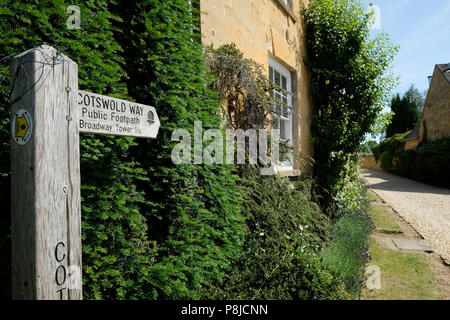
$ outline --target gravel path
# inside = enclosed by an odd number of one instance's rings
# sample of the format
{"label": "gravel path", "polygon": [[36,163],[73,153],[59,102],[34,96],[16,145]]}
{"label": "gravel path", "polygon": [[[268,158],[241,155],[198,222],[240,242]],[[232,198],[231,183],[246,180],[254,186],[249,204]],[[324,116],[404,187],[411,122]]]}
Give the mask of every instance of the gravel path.
{"label": "gravel path", "polygon": [[409,224],[413,226],[431,248],[445,259],[450,261],[450,190],[438,188],[418,182],[383,172],[372,170],[365,170],[361,174],[366,183],[366,185],[403,217]]}

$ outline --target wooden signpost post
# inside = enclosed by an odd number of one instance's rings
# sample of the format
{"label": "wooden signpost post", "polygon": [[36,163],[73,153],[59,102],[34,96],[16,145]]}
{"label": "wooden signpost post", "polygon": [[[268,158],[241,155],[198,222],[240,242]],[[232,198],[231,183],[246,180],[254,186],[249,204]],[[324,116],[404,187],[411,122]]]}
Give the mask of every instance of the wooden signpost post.
{"label": "wooden signpost post", "polygon": [[82,299],[81,265],[81,214],[80,191],[79,132],[152,138],[156,137],[160,124],[156,111],[153,107],[78,90],[78,65],[50,45],[42,45],[14,57],[11,67],[12,98],[11,113],[11,182],[12,216],[11,224],[12,244],[12,299]]}

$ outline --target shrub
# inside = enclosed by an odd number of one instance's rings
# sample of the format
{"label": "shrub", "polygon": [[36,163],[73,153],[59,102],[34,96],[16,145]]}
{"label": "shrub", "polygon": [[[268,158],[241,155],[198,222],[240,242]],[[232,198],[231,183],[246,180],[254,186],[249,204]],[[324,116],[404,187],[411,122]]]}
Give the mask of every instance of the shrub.
{"label": "shrub", "polygon": [[368,251],[369,236],[373,230],[373,225],[367,213],[367,204],[365,206],[357,209],[342,211],[340,217],[335,223],[333,227],[332,240],[326,249],[323,256],[324,261],[324,265],[335,269],[337,276],[344,282],[346,291],[350,293],[355,298],[359,296],[362,285],[364,281],[364,271],[366,262],[370,259]]}
{"label": "shrub", "polygon": [[[143,178],[143,170],[139,163],[130,157],[130,148],[134,143],[132,139],[127,138],[80,135],[82,185],[83,286],[85,298],[134,298],[142,296],[142,281],[155,253],[147,237],[145,220],[138,210],[138,204],[143,201],[143,193],[135,187],[136,182]],[[63,1],[9,1],[3,1],[0,12],[0,28],[2,36],[0,40],[0,57],[19,53],[46,42],[56,46],[79,65],[79,87],[83,90],[92,90],[97,93],[110,95],[121,98],[130,99],[124,85],[121,81],[124,71],[122,67],[123,61],[120,47],[113,37],[111,22],[116,19],[109,13],[107,1],[99,0],[77,2],[81,10],[81,29],[68,29],[66,23],[68,16],[66,12],[68,4]],[[0,154],[1,173],[9,173],[9,93],[10,85],[9,65],[1,64],[1,74],[5,74],[0,84],[1,149]],[[0,194],[9,195],[9,177],[2,182]],[[3,211],[9,215],[10,210]]]}
{"label": "shrub", "polygon": [[[243,220],[239,212],[241,197],[236,177],[231,166],[174,166],[170,157],[172,146],[171,133],[174,128],[192,128],[194,120],[202,120],[204,129],[220,127],[217,95],[208,88],[208,77],[202,54],[202,47],[198,40],[198,15],[188,1],[181,0],[119,1],[90,0],[74,2],[81,8],[81,29],[68,29],[66,25],[68,4],[62,0],[20,1],[3,1],[0,10],[0,57],[22,52],[45,42],[55,45],[79,65],[79,89],[154,105],[162,121],[158,139],[151,140],[89,135],[81,134],[82,210],[83,273],[84,299],[205,298],[205,290],[212,287],[220,287],[221,281],[228,271],[230,262],[240,251],[244,230]],[[1,196],[9,196],[9,67],[3,63],[0,67],[1,80],[0,87],[0,158]],[[6,262],[0,262],[1,267],[9,264],[9,214],[0,221],[3,230],[0,249]]]}
{"label": "shrub", "polygon": [[396,134],[392,137],[388,138],[377,146],[373,148],[373,154],[377,162],[379,162],[382,169],[386,171],[391,173],[395,173],[397,169],[398,154],[404,150],[405,144],[405,138],[409,133],[410,131],[400,134]]}
{"label": "shrub", "polygon": [[399,175],[407,177],[412,173],[416,172],[416,170],[420,170],[421,169],[416,167],[417,154],[416,150],[407,150],[399,153],[398,158],[397,169],[396,173]]}
{"label": "shrub", "polygon": [[407,170],[403,170],[406,172],[405,176],[410,176],[420,181],[444,187],[450,187],[450,137],[446,137],[428,142],[419,146],[415,153],[415,157],[413,171]]}
{"label": "shrub", "polygon": [[[242,213],[246,220],[247,233],[243,247],[245,248],[234,264],[234,268],[224,283],[225,287],[223,293],[218,289],[212,291],[213,297],[233,299],[331,299],[345,297],[340,283],[331,271],[322,265],[319,250],[331,227],[331,222],[312,199],[312,180],[291,181],[287,178],[272,177],[261,177],[258,166],[245,165],[238,168],[243,182],[244,199]],[[269,80],[262,67],[251,60],[243,58],[242,53],[233,45],[225,45],[216,49],[208,48],[206,52],[211,73],[215,76],[214,89],[218,91],[224,105],[224,122],[226,127],[245,129],[265,128],[269,119],[268,115],[273,113],[274,100],[269,93],[274,86]]]}
{"label": "shrub", "polygon": [[347,210],[358,210],[365,207],[365,189],[364,184],[359,177],[358,157],[355,153],[354,155],[348,155],[345,157],[341,156],[341,158],[346,159],[339,176],[339,178],[332,191],[334,195],[333,200],[336,205],[335,217],[339,217],[342,211]]}
{"label": "shrub", "polygon": [[231,286],[225,292],[224,298],[229,299],[304,300],[341,300],[350,298],[345,292],[341,282],[333,269],[324,267],[320,255],[312,248],[300,241],[284,242],[274,246],[270,246],[262,240],[252,237],[247,240],[245,254],[240,263],[239,267],[232,271],[233,273],[227,285]]}
{"label": "shrub", "polygon": [[342,284],[330,268],[323,265],[321,261],[320,250],[331,228],[331,222],[312,199],[312,180],[308,179],[304,181],[291,181],[287,178],[271,177],[261,177],[258,170],[251,170],[245,181],[246,190],[243,212],[246,218],[248,233],[244,245],[245,249],[241,257],[237,260],[226,284],[224,295],[218,297],[229,299],[344,299],[348,297],[342,288]]}
{"label": "shrub", "polygon": [[368,209],[367,190],[363,182],[359,177],[358,158],[355,154],[354,156],[348,156],[345,164],[340,174],[338,182],[335,186],[333,199],[336,205],[335,219],[331,233],[331,238],[323,253],[323,261],[325,268],[330,268],[334,269],[338,277],[344,284],[344,288],[354,298],[359,296],[362,283],[364,279],[364,267],[369,258],[368,253],[368,247],[369,235],[373,229],[373,225],[367,213]]}
{"label": "shrub", "polygon": [[393,162],[394,155],[390,153],[385,151],[379,157],[380,165],[384,170],[388,172],[392,172]]}
{"label": "shrub", "polygon": [[[184,0],[167,0],[131,1],[121,0],[111,7],[123,19],[117,22],[115,36],[124,53],[126,77],[125,81],[130,96],[141,102],[155,106],[161,121],[158,139],[141,141],[132,151],[134,157],[146,170],[147,181],[138,182],[137,187],[144,192],[146,201],[140,204],[140,209],[147,221],[149,238],[158,244],[158,258],[148,271],[146,292],[149,298],[168,299],[209,299],[208,291],[213,288],[220,291],[225,277],[229,273],[230,263],[239,255],[244,235],[244,222],[240,213],[241,191],[233,166],[211,165],[175,165],[171,159],[171,151],[176,142],[171,141],[171,134],[176,127],[186,129],[193,133],[194,121],[202,121],[203,129],[220,128],[221,124],[218,95],[209,88],[211,78],[207,73],[201,46],[197,18],[199,14],[189,2]],[[199,1],[190,1],[195,5]]]}
{"label": "shrub", "polygon": [[[371,21],[371,15],[365,12],[363,2],[356,0],[314,0],[302,11],[306,29],[306,45],[308,53],[306,64],[310,72],[311,94],[314,101],[315,113],[312,122],[315,162],[315,173],[321,186],[326,190],[335,184],[346,161],[345,157],[356,152],[368,133],[374,128],[395,81],[390,69],[397,49],[390,43],[386,34],[380,34],[375,37],[370,36],[369,22]],[[324,194],[325,202],[334,194]]]}
{"label": "shrub", "polygon": [[375,141],[369,141],[361,145],[358,151],[359,156],[364,156],[373,155],[373,148],[377,146],[379,144]]}
{"label": "shrub", "polygon": [[388,172],[438,186],[446,187],[450,187],[450,165],[450,137],[443,138],[427,142],[423,141],[416,150],[404,150],[405,137],[409,133],[397,134],[392,137],[387,139],[376,147],[374,149],[374,156],[384,170]]}

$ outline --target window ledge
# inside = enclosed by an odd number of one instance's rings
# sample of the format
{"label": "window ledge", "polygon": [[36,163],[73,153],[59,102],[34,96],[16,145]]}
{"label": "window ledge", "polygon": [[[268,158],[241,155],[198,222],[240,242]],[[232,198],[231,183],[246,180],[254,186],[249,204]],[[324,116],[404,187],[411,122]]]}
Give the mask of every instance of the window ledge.
{"label": "window ledge", "polygon": [[285,4],[282,0],[274,0],[282,9],[294,22],[295,23],[299,22],[298,21],[298,19],[294,14],[291,8]]}
{"label": "window ledge", "polygon": [[289,177],[300,176],[301,174],[300,170],[292,169],[288,169],[290,170],[278,170],[278,176],[283,177]]}

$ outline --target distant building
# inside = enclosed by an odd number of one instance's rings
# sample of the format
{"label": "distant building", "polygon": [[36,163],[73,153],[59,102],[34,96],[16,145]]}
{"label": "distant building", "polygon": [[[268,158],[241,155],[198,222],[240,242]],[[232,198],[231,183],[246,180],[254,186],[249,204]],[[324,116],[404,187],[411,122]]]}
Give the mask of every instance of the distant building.
{"label": "distant building", "polygon": [[[309,0],[200,0],[201,16],[201,30],[203,44],[217,46],[233,43],[243,52],[245,58],[251,59],[264,66],[267,75],[271,80],[284,89],[293,92],[287,96],[279,92],[273,92],[290,106],[289,110],[283,110],[282,115],[273,119],[274,127],[280,130],[281,139],[288,141],[298,151],[310,157],[314,156],[310,128],[312,113],[312,104],[309,92],[309,83],[308,74],[303,59],[306,54],[305,31],[302,25],[300,14],[301,7],[307,4]],[[311,165],[293,162],[280,165],[278,171],[279,175],[295,176],[311,170]]]}
{"label": "distant building", "polygon": [[405,150],[416,149],[418,144],[423,141],[433,140],[445,137],[450,137],[450,63],[446,64],[436,64],[433,75],[431,78],[430,85],[421,119],[419,123],[406,138]]}

